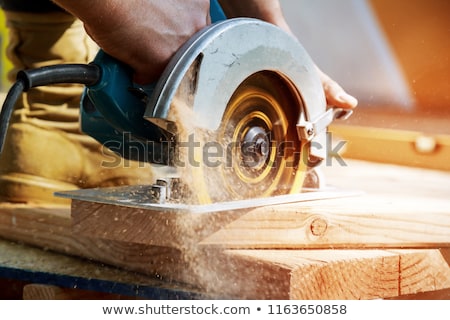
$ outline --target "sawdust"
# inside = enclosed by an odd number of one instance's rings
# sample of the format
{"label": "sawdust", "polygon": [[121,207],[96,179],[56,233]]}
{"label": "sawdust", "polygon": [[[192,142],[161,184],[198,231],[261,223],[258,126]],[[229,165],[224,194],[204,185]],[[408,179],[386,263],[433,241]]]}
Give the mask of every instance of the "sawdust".
{"label": "sawdust", "polygon": [[[204,204],[219,201],[232,200],[227,198],[227,193],[221,188],[222,182],[218,173],[222,171],[225,165],[224,150],[226,150],[226,146],[215,138],[215,133],[200,128],[205,127],[201,122],[205,120],[198,117],[189,105],[182,101],[175,98],[172,103],[171,112],[171,116],[175,122],[177,127],[177,136],[176,140],[178,145],[174,161],[178,176],[189,191],[182,197],[182,202],[192,204]],[[214,146],[221,151],[214,164],[220,164],[211,168],[210,161],[206,152],[211,149],[209,146]]]}
{"label": "sawdust", "polygon": [[[177,142],[182,143],[182,147],[177,149],[175,164],[179,178],[187,187],[181,201],[192,204],[205,203],[226,198],[226,192],[214,186],[221,185],[217,174],[211,174],[211,170],[220,170],[220,168],[210,168],[206,165],[203,152],[205,144],[212,142],[218,143],[215,139],[213,133],[199,129],[202,125],[201,120],[187,103],[175,98],[171,107],[171,117],[177,125]],[[176,224],[178,239],[183,245],[182,252],[184,261],[186,265],[184,279],[188,279],[192,283],[201,284],[205,291],[214,291],[214,285],[221,281],[221,274],[211,264],[211,251],[207,254],[198,244],[201,239],[214,232],[219,219],[223,215],[203,214],[178,214]]]}
{"label": "sawdust", "polygon": [[[174,156],[175,158],[173,162],[179,178],[187,188],[186,192],[181,199],[182,202],[192,204],[197,203],[195,188],[192,188],[201,177],[195,177],[195,168],[188,162],[191,160],[197,161],[197,159],[188,159],[196,149],[192,149],[197,144],[196,139],[200,139],[201,136],[196,137],[195,115],[192,109],[184,102],[178,99],[174,98],[171,108],[171,116],[176,124],[177,130],[176,142],[177,146]],[[187,144],[186,148],[179,145],[184,145]],[[191,139],[192,143],[190,143],[189,136]]]}
{"label": "sawdust", "polygon": [[[204,188],[206,176],[202,171],[202,164],[199,153],[195,148],[209,140],[208,134],[197,129],[200,125],[199,118],[188,104],[180,99],[174,98],[171,107],[171,115],[177,127],[177,142],[178,146],[187,144],[186,147],[177,147],[174,162],[179,178],[186,187],[182,196],[181,201],[185,203],[195,204],[202,200],[202,196],[198,194],[206,190],[199,190],[197,187]],[[188,215],[178,215],[177,222],[177,234],[179,238],[179,243],[183,243],[183,259],[187,265],[185,278],[192,278],[192,283],[198,283],[198,280],[214,277],[210,272],[206,272],[199,260],[202,255],[197,243],[198,239],[199,227],[204,226],[206,218],[204,215],[195,216],[187,214]]]}

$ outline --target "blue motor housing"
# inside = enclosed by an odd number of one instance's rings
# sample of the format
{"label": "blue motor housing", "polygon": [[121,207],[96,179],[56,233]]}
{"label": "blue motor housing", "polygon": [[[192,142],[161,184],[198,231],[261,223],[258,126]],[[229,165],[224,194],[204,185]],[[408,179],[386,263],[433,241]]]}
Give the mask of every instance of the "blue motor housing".
{"label": "blue motor housing", "polygon": [[101,51],[100,50],[93,62],[101,68],[101,79],[96,85],[89,87],[84,91],[81,103],[81,130],[95,139],[108,148],[126,158],[148,162],[166,164],[169,158],[170,137],[158,127],[143,118],[146,105],[146,97],[150,96],[152,92],[151,85],[147,88],[135,85],[132,81],[132,70],[127,66]]}
{"label": "blue motor housing", "polygon": [[[108,148],[126,158],[153,163],[170,165],[170,159],[173,159],[172,155],[175,137],[149,122],[143,118],[147,101],[152,94],[155,84],[141,86],[133,83],[133,72],[130,67],[113,58],[101,50],[92,62],[101,68],[101,77],[98,83],[85,89],[81,103],[81,130],[91,136]],[[217,0],[211,0],[211,16],[213,23],[226,18]]]}

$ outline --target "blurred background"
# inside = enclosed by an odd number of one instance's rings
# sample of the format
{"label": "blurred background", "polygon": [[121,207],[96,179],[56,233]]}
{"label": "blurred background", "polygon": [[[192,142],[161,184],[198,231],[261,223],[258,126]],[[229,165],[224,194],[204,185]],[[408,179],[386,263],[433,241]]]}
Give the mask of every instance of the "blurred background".
{"label": "blurred background", "polygon": [[357,96],[363,106],[376,106],[385,105],[413,109],[422,108],[439,111],[450,108],[449,84],[450,65],[449,61],[450,39],[450,1],[444,0],[281,0],[286,17],[294,32],[320,67],[341,83],[344,87]]}
{"label": "blurred background", "polygon": [[0,57],[0,91],[4,92],[8,90],[11,85],[7,79],[7,73],[11,66],[10,62],[6,58],[5,50],[6,50],[8,32],[7,31],[5,23],[5,19],[3,11],[0,10],[0,50],[1,48]]}
{"label": "blurred background", "polygon": [[293,31],[320,68],[341,84],[347,91],[358,98],[359,106],[353,116],[346,123],[332,125],[331,131],[335,133],[335,138],[348,141],[344,156],[366,160],[416,166],[437,169],[450,170],[450,64],[449,60],[450,44],[450,0],[281,0],[285,15]]}

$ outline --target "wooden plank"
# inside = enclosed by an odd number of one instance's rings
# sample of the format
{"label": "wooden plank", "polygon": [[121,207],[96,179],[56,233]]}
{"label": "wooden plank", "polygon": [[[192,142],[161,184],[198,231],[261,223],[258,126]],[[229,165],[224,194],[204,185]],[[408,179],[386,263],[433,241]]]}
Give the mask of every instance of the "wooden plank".
{"label": "wooden plank", "polygon": [[412,251],[413,254],[404,254],[409,252],[404,250],[398,251],[391,251],[391,252],[402,255],[399,261],[399,269],[401,272],[401,280],[399,284],[399,296],[415,294],[422,291],[419,289],[424,287],[433,288],[429,291],[435,291],[450,287],[449,270],[450,258],[450,249],[446,248],[446,249],[423,251]]}
{"label": "wooden plank", "polygon": [[207,236],[217,231],[222,227],[246,213],[241,211],[194,214],[179,212],[164,212],[131,207],[90,202],[77,200],[72,200],[72,231],[78,234],[90,237],[111,240],[117,240],[129,243],[136,243],[155,246],[169,247],[179,249],[188,248],[194,245]]}
{"label": "wooden plank", "polygon": [[371,250],[227,250],[220,257],[212,256],[208,261],[209,269],[216,270],[215,277],[204,276],[205,286],[232,296],[237,295],[242,298],[251,299],[370,299],[396,297],[403,294],[408,294],[445,289],[450,287],[450,269],[440,250],[401,250],[397,251]]}
{"label": "wooden plank", "polygon": [[[18,233],[17,238],[24,239],[26,233],[40,234],[39,237],[29,237],[29,241],[36,245],[45,244],[54,244],[49,249],[59,248],[71,253],[77,252],[82,256],[135,270],[152,274],[157,271],[158,277],[166,280],[177,279],[198,288],[205,294],[219,294],[223,297],[236,298],[272,299],[299,298],[357,298],[394,297],[401,293],[433,291],[449,287],[449,268],[437,250],[401,250],[393,252],[381,250],[220,250],[213,248],[203,249],[197,248],[183,253],[183,264],[176,260],[154,258],[153,253],[163,249],[156,247],[145,247],[146,251],[138,251],[135,246],[120,246],[113,242],[106,240],[101,241],[49,231],[45,226],[54,225],[49,214],[37,213],[25,217],[36,219],[36,223],[26,222],[33,227],[20,231],[24,217],[15,214],[16,228],[9,233],[9,237],[14,237],[14,231]],[[63,247],[59,247],[56,242],[48,241],[53,237],[66,243]],[[95,250],[85,250],[82,248],[95,247],[100,242],[101,245]],[[340,290],[331,290],[339,284]],[[56,220],[61,223],[60,216],[56,215]],[[347,274],[348,278],[342,278],[341,274]],[[406,284],[400,290],[399,283]],[[400,261],[406,262],[399,268]],[[185,268],[184,272],[179,272],[180,268]],[[420,267],[411,269],[415,264]],[[11,253],[6,252],[9,258]]]}
{"label": "wooden plank", "polygon": [[258,208],[224,227],[215,233],[201,241],[201,245],[213,245],[231,248],[375,248],[401,247],[424,248],[450,247],[450,200],[444,200],[427,203],[428,199],[419,196],[413,199],[409,197],[393,196],[381,198],[377,196],[364,195],[359,197],[317,201],[300,205],[296,204],[276,206],[269,208]]}
{"label": "wooden plank", "polygon": [[347,142],[344,150],[340,155],[350,158],[385,163],[450,171],[450,139],[450,135],[439,134],[435,133],[431,134],[425,134],[419,131],[412,131],[374,127],[367,127],[351,125],[335,125],[328,128],[336,140]]}
{"label": "wooden plank", "polygon": [[36,207],[29,207],[22,205],[1,204],[0,209],[0,238],[11,240],[66,254],[92,259],[116,266],[144,273],[168,280],[182,281],[186,269],[183,263],[181,252],[175,248],[151,246],[86,237],[82,237],[72,232],[72,222],[70,216],[70,207],[61,206],[48,208]]}
{"label": "wooden plank", "polygon": [[[0,236],[67,253],[84,257],[157,276],[166,280],[175,280],[189,284],[205,293],[220,293],[232,298],[296,298],[362,298],[391,297],[418,292],[432,291],[449,288],[449,250],[426,249],[419,250],[282,250],[224,250],[220,247],[184,245],[179,241],[173,242],[166,240],[167,247],[132,243],[108,239],[91,238],[72,233],[69,208],[34,208],[2,205],[0,212]],[[437,171],[415,169],[353,161],[348,161],[347,166],[324,167],[329,183],[336,185],[341,184],[345,187],[358,187],[376,199],[384,199],[386,208],[396,199],[412,200],[420,194],[418,202],[425,213],[431,208],[449,208],[445,200],[449,198],[448,174]],[[328,208],[330,216],[340,212],[331,202]],[[400,210],[416,209],[418,205],[410,205]],[[317,206],[317,210],[327,206],[323,203]],[[445,210],[430,212],[445,214]],[[134,239],[142,240],[143,233]],[[412,226],[421,224],[416,221]],[[203,235],[194,239],[201,239]],[[134,241],[131,236],[128,240]]]}
{"label": "wooden plank", "polygon": [[208,246],[212,245],[233,248],[325,248],[414,247],[430,248],[450,246],[450,199],[436,200],[430,203],[426,197],[385,196],[381,199],[377,196],[364,195],[359,197],[315,201],[304,203],[264,207],[251,210],[215,213],[202,215],[203,219],[197,214],[157,212],[130,207],[79,201],[74,201],[72,212],[75,232],[85,236],[125,242],[185,249],[197,244]]}
{"label": "wooden plank", "polygon": [[199,243],[205,246],[217,246],[229,248],[320,248],[386,248],[390,247],[431,248],[450,246],[450,173],[432,170],[377,164],[346,160],[345,166],[335,162],[323,167],[328,183],[345,188],[361,190],[364,194],[360,196],[266,207],[243,211],[223,212],[199,215],[156,212],[130,207],[100,204],[82,201],[74,201],[72,212],[74,223],[74,230],[86,236],[144,244],[165,246],[183,249]]}

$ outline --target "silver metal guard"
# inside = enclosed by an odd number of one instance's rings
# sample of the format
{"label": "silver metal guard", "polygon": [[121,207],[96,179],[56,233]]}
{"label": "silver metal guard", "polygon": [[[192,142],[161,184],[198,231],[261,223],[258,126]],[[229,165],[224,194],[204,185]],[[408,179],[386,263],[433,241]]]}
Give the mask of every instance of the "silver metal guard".
{"label": "silver metal guard", "polygon": [[[313,157],[324,159],[326,155],[326,127],[331,121],[320,121],[320,126],[317,119],[329,119],[323,88],[314,63],[302,45],[293,37],[276,26],[256,19],[244,18],[236,18],[227,20],[211,25],[195,35],[176,53],[158,82],[143,117],[169,131],[173,131],[175,118],[171,107],[174,97],[179,96],[191,106],[195,115],[199,117],[199,126],[209,130],[215,130],[219,127],[228,102],[236,89],[248,76],[261,71],[274,71],[290,81],[296,88],[303,102],[303,109],[298,124],[299,139],[305,139],[323,147],[310,149]],[[312,123],[315,132],[307,129]]]}

